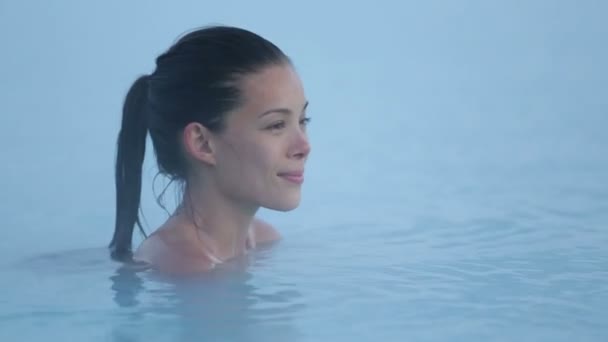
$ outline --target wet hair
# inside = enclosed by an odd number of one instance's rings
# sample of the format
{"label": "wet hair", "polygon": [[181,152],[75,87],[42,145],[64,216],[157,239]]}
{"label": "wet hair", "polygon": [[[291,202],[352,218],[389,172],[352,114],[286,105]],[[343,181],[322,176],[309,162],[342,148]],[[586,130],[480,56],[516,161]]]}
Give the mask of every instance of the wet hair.
{"label": "wet hair", "polygon": [[192,122],[197,122],[214,132],[220,132],[224,128],[225,114],[239,106],[244,101],[239,84],[241,79],[271,65],[290,64],[289,58],[274,44],[253,32],[240,28],[225,26],[213,26],[199,29],[186,34],[156,59],[156,68],[152,74],[139,77],[130,88],[124,101],[121,127],[118,137],[115,170],[116,202],[115,232],[109,245],[113,259],[123,261],[132,260],[132,240],[134,225],[138,226],[141,233],[145,236],[140,220],[139,214],[143,164],[148,131],[151,138],[160,174],[167,176],[171,181],[187,181],[187,164],[182,149],[179,137],[185,126]]}

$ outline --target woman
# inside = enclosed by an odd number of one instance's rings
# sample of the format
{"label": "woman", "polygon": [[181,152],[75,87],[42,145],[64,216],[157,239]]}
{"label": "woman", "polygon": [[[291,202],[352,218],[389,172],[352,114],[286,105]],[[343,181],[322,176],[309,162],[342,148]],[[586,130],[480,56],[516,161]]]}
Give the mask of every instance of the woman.
{"label": "woman", "polygon": [[[305,115],[307,102],[301,82],[288,57],[272,43],[250,31],[234,27],[216,26],[194,31],[184,36],[156,60],[156,71],[137,79],[127,94],[123,109],[122,125],[118,138],[118,150],[116,164],[116,187],[117,197],[115,230],[110,246],[113,258],[123,261],[141,261],[164,273],[191,273],[209,270],[218,264],[243,254],[258,244],[280,239],[274,227],[254,217],[260,207],[284,211],[298,207],[305,163],[310,152],[306,126],[309,120]],[[143,234],[138,215],[140,202],[141,180],[146,138],[149,131],[160,172],[183,186],[183,199],[171,217],[132,252],[132,235],[136,223]]]}

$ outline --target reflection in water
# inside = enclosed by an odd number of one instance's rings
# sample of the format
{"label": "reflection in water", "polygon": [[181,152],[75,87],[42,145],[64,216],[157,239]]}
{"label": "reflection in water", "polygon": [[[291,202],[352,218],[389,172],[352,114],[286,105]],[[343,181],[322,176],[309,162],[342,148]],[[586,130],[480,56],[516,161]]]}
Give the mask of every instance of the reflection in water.
{"label": "reflection in water", "polygon": [[[110,277],[115,302],[127,316],[121,318],[122,325],[113,330],[113,339],[119,341],[128,341],[139,340],[142,336],[142,318],[146,318],[145,328],[154,327],[158,333],[150,336],[156,338],[167,336],[167,340],[194,341],[291,341],[298,340],[299,334],[293,326],[292,319],[294,314],[302,308],[299,292],[293,289],[293,285],[284,284],[259,287],[254,286],[255,279],[241,259],[208,273],[180,279],[160,275],[152,271],[138,272],[124,267],[119,269]],[[158,321],[158,324],[150,324],[150,320]]]}
{"label": "reflection in water", "polygon": [[112,289],[115,293],[114,300],[120,307],[134,307],[138,305],[137,295],[144,289],[143,281],[134,270],[125,267],[121,267],[115,272],[117,273],[109,278],[112,280]]}

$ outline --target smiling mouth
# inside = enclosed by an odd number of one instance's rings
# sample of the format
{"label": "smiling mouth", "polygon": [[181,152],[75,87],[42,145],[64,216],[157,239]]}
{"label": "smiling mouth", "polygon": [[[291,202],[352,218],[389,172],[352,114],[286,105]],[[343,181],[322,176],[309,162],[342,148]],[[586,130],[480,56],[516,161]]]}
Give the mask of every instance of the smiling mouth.
{"label": "smiling mouth", "polygon": [[303,172],[286,172],[284,173],[279,173],[278,176],[290,182],[297,184],[302,184],[304,180],[304,177]]}

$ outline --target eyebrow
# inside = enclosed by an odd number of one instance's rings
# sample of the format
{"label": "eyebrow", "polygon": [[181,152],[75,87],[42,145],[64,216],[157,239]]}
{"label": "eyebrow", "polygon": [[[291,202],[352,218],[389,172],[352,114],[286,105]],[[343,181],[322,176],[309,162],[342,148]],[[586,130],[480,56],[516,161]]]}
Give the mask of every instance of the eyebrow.
{"label": "eyebrow", "polygon": [[[258,118],[261,118],[269,114],[274,113],[278,113],[286,115],[288,115],[292,114],[292,111],[290,109],[286,108],[274,108],[276,109],[271,109],[264,112],[259,115]],[[307,100],[305,104],[303,107],[302,111],[303,113],[306,109],[309,103]]]}

